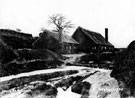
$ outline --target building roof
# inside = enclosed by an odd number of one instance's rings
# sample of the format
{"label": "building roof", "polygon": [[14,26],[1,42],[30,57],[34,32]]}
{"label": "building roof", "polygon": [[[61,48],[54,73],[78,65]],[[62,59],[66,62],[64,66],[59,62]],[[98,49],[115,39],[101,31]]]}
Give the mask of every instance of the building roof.
{"label": "building roof", "polygon": [[112,46],[114,46],[108,41],[106,42],[105,38],[100,34],[96,32],[85,29],[81,27],[76,28],[79,29],[87,36],[97,44],[105,45]]}
{"label": "building roof", "polygon": [[2,39],[4,43],[5,43],[9,46],[10,46],[15,49],[22,48],[30,48],[31,46],[32,41],[33,43],[33,39],[32,34],[28,34],[20,32],[14,30],[6,29],[0,29],[0,39]]}
{"label": "building roof", "polygon": [[31,39],[32,38],[32,34],[29,34],[17,31],[9,29],[0,29],[0,35],[3,36],[9,36],[18,37],[24,39],[22,38],[26,39],[24,38],[30,38]]}
{"label": "building roof", "polygon": [[[69,36],[65,34],[62,34],[62,42],[75,44],[79,44],[76,40]],[[56,32],[52,32],[48,30],[46,30],[44,31],[48,33],[56,39],[59,40],[59,34]]]}

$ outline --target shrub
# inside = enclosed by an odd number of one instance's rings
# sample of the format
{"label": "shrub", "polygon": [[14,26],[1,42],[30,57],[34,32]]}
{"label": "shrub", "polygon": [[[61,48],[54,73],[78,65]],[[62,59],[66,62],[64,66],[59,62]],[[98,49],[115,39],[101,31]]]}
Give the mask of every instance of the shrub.
{"label": "shrub", "polygon": [[[124,89],[121,94],[125,97],[126,94],[126,97],[130,95],[133,96],[131,95],[135,95],[135,76],[134,78],[135,74],[135,41],[134,41],[130,43],[127,49],[120,54],[118,55],[117,56],[115,60],[115,66],[111,74],[111,76],[115,77],[119,82],[121,85],[121,82],[125,84],[121,86],[124,88],[122,89]],[[127,92],[128,91],[130,92]]]}
{"label": "shrub", "polygon": [[0,39],[0,63],[7,63],[15,59],[16,57],[16,55],[12,48],[7,45],[7,44],[3,42],[4,41]]}

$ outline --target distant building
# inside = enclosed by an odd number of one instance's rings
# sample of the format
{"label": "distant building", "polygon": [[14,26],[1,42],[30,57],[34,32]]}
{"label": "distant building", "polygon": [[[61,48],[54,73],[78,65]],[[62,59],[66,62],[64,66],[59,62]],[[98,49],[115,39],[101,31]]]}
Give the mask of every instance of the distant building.
{"label": "distant building", "polygon": [[31,44],[33,40],[32,34],[28,34],[13,30],[7,29],[0,29],[0,39],[1,39],[9,46],[10,46],[15,49],[24,48],[30,48]]}
{"label": "distant building", "polygon": [[105,52],[109,52],[113,51],[114,47],[108,40],[108,30],[106,27],[105,32],[105,39],[101,34],[85,29],[81,27],[78,27],[72,36],[72,38],[74,38],[78,43],[79,41],[79,46],[77,47],[77,51],[80,52],[90,53],[91,52],[98,53]]}
{"label": "distant building", "polygon": [[[39,38],[32,44],[34,48],[38,48],[43,49],[41,48],[46,48],[53,51],[58,52],[60,52],[60,44],[61,44],[60,42],[59,44],[59,34],[55,32],[47,30],[44,31],[44,32],[40,34]],[[62,34],[62,43],[63,44],[62,47],[63,45],[62,50],[61,52],[63,53],[73,53],[76,51],[73,51],[77,48],[76,47],[79,43],[77,41],[70,37],[64,34]]]}

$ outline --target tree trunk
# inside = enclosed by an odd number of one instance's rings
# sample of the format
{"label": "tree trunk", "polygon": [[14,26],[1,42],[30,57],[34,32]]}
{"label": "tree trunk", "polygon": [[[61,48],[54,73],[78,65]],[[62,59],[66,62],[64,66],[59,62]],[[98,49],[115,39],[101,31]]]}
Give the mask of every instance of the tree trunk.
{"label": "tree trunk", "polygon": [[59,32],[59,38],[60,50],[61,54],[63,51],[63,46],[62,33],[62,29],[60,29]]}

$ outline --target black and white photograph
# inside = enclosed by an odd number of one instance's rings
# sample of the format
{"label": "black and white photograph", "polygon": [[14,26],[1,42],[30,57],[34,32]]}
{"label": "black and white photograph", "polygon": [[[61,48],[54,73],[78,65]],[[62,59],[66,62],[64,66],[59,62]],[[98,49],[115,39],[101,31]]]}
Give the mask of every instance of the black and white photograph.
{"label": "black and white photograph", "polygon": [[0,98],[135,98],[135,0],[0,0]]}

